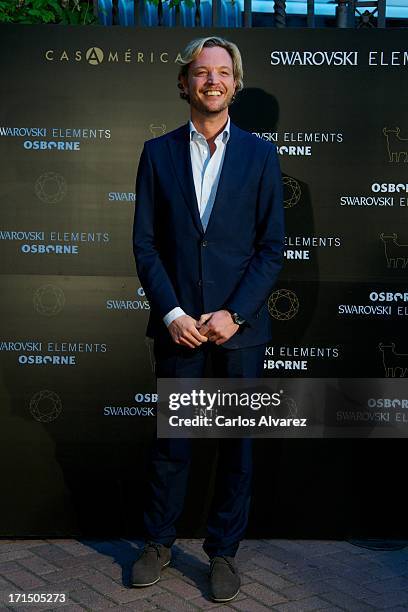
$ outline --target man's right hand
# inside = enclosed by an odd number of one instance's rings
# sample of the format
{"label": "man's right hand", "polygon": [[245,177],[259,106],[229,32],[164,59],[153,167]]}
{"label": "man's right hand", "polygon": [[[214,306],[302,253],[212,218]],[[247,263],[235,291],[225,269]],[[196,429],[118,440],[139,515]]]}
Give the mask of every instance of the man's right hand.
{"label": "man's right hand", "polygon": [[181,315],[169,324],[168,329],[173,341],[177,344],[183,345],[193,349],[208,341],[207,337],[200,334],[196,327],[197,321],[188,315]]}

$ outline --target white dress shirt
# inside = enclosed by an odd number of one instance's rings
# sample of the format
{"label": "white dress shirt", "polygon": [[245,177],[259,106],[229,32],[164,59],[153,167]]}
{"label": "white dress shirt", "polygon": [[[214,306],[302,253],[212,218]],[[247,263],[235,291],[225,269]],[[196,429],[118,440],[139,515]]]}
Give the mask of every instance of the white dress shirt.
{"label": "white dress shirt", "polygon": [[[219,181],[225,155],[226,145],[229,139],[230,133],[230,118],[228,117],[224,130],[216,137],[214,143],[216,148],[213,154],[211,155],[209,146],[204,135],[198,132],[190,119],[189,123],[190,131],[190,156],[195,190],[201,222],[204,230],[206,230],[216,196]],[[178,317],[185,314],[182,308],[176,307],[164,316],[163,321],[167,326]]]}

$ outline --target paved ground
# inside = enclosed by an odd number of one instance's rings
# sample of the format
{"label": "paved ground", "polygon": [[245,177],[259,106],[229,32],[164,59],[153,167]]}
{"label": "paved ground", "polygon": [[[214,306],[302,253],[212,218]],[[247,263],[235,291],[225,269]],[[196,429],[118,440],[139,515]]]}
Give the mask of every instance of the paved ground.
{"label": "paved ground", "polygon": [[[172,565],[163,572],[163,578],[158,584],[146,589],[128,588],[130,567],[141,544],[135,541],[33,540],[16,541],[0,540],[0,610],[62,610],[66,611],[99,610],[132,610],[138,612],[150,610],[164,610],[172,612],[214,609],[220,611],[264,612],[271,610],[282,612],[322,610],[331,611],[344,610],[348,611],[385,610],[396,612],[408,610],[408,548],[390,552],[366,550],[345,542],[329,541],[249,540],[243,541],[237,558],[243,582],[240,595],[229,605],[215,604],[209,600],[207,586],[207,559],[198,540],[180,540],[175,547]],[[10,594],[31,594],[66,594],[66,603],[10,603]]]}

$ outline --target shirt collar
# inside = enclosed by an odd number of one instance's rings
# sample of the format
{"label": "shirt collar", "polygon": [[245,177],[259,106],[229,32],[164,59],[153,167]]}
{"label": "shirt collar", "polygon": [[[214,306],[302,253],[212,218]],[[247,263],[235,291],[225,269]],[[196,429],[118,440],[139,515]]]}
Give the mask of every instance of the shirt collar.
{"label": "shirt collar", "polygon": [[[230,118],[228,115],[228,119],[224,129],[216,138],[215,141],[220,141],[221,139],[225,145],[228,141],[230,136]],[[193,123],[190,118],[189,123],[190,141],[194,140],[197,136],[196,135],[201,136],[199,137],[205,138],[202,134],[197,131]]]}

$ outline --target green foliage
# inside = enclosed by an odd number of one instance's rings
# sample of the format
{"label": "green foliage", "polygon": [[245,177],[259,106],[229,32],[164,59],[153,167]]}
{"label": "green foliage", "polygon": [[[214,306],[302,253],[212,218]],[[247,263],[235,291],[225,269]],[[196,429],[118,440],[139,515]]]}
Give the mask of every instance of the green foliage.
{"label": "green foliage", "polygon": [[0,0],[0,23],[11,23],[34,24],[49,23],[71,25],[85,25],[97,23],[97,18],[93,13],[93,4],[92,0]]}

